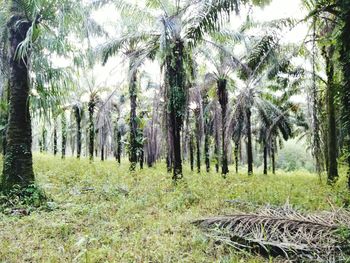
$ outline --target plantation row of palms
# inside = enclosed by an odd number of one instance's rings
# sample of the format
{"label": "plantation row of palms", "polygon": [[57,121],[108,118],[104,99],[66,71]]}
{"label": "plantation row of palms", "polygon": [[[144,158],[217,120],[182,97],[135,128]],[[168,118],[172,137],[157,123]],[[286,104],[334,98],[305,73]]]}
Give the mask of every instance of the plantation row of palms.
{"label": "plantation row of palms", "polygon": [[[263,23],[254,21],[249,16],[243,24],[233,26],[230,20],[242,9],[268,5],[270,1],[206,0],[191,1],[149,0],[137,4],[119,0],[97,0],[93,1],[53,0],[1,0],[0,4],[1,96],[1,110],[0,115],[4,161],[1,183],[4,192],[14,185],[28,186],[35,181],[32,160],[32,136],[34,131],[34,141],[44,152],[49,142],[55,155],[60,150],[63,158],[69,145],[73,154],[80,158],[84,149],[91,161],[99,151],[102,161],[110,152],[120,161],[122,153],[128,156],[131,170],[135,170],[138,162],[142,168],[145,159],[149,167],[166,158],[168,170],[175,181],[183,177],[183,161],[188,159],[193,171],[195,160],[200,173],[203,158],[207,172],[214,166],[225,177],[229,172],[229,164],[234,163],[238,173],[238,165],[244,149],[249,174],[253,173],[254,144],[262,154],[264,175],[268,172],[268,159],[274,174],[276,154],[286,140],[298,137],[306,137],[315,159],[317,173],[327,170],[329,182],[333,183],[338,177],[338,167],[345,159],[350,170],[350,91],[348,78],[350,58],[350,2],[346,0],[319,1],[311,0],[303,1],[309,13],[301,22],[286,18]],[[96,82],[93,73],[96,65],[103,65],[116,58],[122,58],[127,65],[127,76],[116,75],[107,76],[116,80],[116,87]],[[106,6],[115,6],[120,19],[115,25],[118,36],[113,38],[94,18],[93,13]],[[302,45],[284,43],[284,35],[302,22],[310,28]],[[159,66],[160,82],[147,73],[147,64]],[[69,60],[69,66],[56,65],[59,59]],[[48,131],[52,132],[52,141],[47,138]],[[303,65],[294,62],[302,59]],[[299,98],[307,95],[306,101]]]}

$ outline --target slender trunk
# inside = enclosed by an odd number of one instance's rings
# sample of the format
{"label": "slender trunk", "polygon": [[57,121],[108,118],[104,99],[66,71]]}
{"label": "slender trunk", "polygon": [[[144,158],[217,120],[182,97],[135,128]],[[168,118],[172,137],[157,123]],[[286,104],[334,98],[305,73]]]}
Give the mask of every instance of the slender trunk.
{"label": "slender trunk", "polygon": [[200,131],[199,114],[201,113],[197,112],[195,113],[196,119],[196,150],[197,164],[197,172],[200,173],[201,167],[201,140]]}
{"label": "slender trunk", "polygon": [[121,137],[121,133],[118,129],[117,136],[117,160],[120,165],[121,162],[121,156],[122,148]]}
{"label": "slender trunk", "polygon": [[275,163],[275,145],[274,142],[271,146],[271,156],[272,168],[272,172],[274,175],[276,170]]}
{"label": "slender trunk", "polygon": [[209,103],[209,101],[208,94],[204,94],[203,99],[203,107],[204,111],[203,115],[204,119],[204,155],[205,159],[206,171],[207,173],[210,172],[210,133],[209,114],[207,110],[206,110]]}
{"label": "slender trunk", "polygon": [[216,161],[215,163],[215,167],[216,173],[219,173],[220,159],[220,150],[219,150],[220,148],[219,133],[218,131],[215,131],[215,143],[214,152]]}
{"label": "slender trunk", "polygon": [[190,154],[190,164],[191,170],[193,173],[194,167],[194,151],[193,147],[194,149],[193,142],[193,136],[191,133],[190,138],[189,148]]}
{"label": "slender trunk", "polygon": [[[134,171],[136,169],[137,159],[138,159],[137,154],[137,117],[136,113],[137,103],[137,73],[136,71],[132,73],[132,74],[129,86],[130,106],[130,134],[129,149],[130,171]],[[131,63],[130,65],[130,69],[132,67]]]}
{"label": "slender trunk", "polygon": [[210,155],[209,151],[210,147],[209,142],[208,125],[209,125],[206,120],[206,124],[205,124],[207,128],[206,128],[205,132],[204,145],[205,156],[206,172],[210,172]]}
{"label": "slender trunk", "polygon": [[335,101],[335,96],[334,73],[334,65],[333,58],[335,49],[332,45],[327,49],[323,47],[323,54],[325,58],[326,62],[327,84],[327,92],[326,96],[327,100],[327,111],[328,133],[327,139],[328,155],[327,171],[328,173],[328,183],[332,184],[337,180],[338,176],[337,153],[337,143],[336,124]]}
{"label": "slender trunk", "polygon": [[155,158],[156,154],[157,144],[156,135],[154,127],[155,119],[157,114],[157,110],[158,106],[153,101],[153,108],[152,117],[150,125],[146,132],[147,139],[146,146],[147,153],[146,160],[148,167],[152,167],[155,161],[156,157]]}
{"label": "slender trunk", "polygon": [[142,149],[140,153],[139,161],[140,165],[140,169],[143,169],[144,163],[144,150]]}
{"label": "slender trunk", "polygon": [[226,79],[219,79],[217,82],[217,90],[220,106],[221,104],[222,116],[222,173],[224,176],[229,172],[228,167],[227,151],[225,133],[226,129],[225,125],[226,121],[226,116],[228,100],[227,81]]}
{"label": "slender trunk", "polygon": [[74,109],[75,116],[76,120],[77,132],[76,136],[77,136],[76,140],[77,144],[77,158],[79,159],[81,155],[81,149],[82,145],[81,140],[82,135],[81,128],[81,121],[82,113],[81,109],[77,106],[75,106]]}
{"label": "slender trunk", "polygon": [[252,144],[252,140],[251,121],[251,110],[249,109],[246,110],[247,126],[247,155],[248,171],[248,175],[252,175],[253,173],[253,159]]}
{"label": "slender trunk", "polygon": [[266,176],[267,175],[267,171],[268,169],[267,164],[267,160],[268,150],[266,144],[264,147],[263,157],[264,159],[264,163],[263,172]]}
{"label": "slender trunk", "polygon": [[66,154],[67,137],[67,126],[66,119],[64,111],[61,116],[61,120],[62,138],[62,143],[61,147],[62,149],[61,158],[64,159]]}
{"label": "slender trunk", "polygon": [[57,122],[55,118],[54,123],[53,139],[53,150],[54,156],[56,156],[58,151],[57,142],[58,138],[57,137]]}
{"label": "slender trunk", "polygon": [[188,160],[189,147],[190,129],[190,123],[189,119],[190,113],[189,107],[187,107],[186,112],[185,126],[184,129],[185,130],[182,135],[183,154],[183,161]]}
{"label": "slender trunk", "polygon": [[121,162],[121,133],[118,126],[118,122],[116,122],[114,133],[115,135],[115,156],[116,160],[118,163],[119,165]]}
{"label": "slender trunk", "polygon": [[34,182],[34,177],[32,155],[32,140],[31,119],[29,109],[29,89],[30,91],[28,68],[28,59],[27,55],[22,56],[20,60],[16,58],[17,47],[25,38],[32,23],[25,21],[25,18],[17,15],[13,15],[8,24],[9,29],[10,59],[9,68],[10,66],[10,90],[9,117],[7,131],[7,148],[4,160],[3,171],[1,181],[1,187],[4,191],[8,191],[14,185],[18,185],[25,187]]}
{"label": "slender trunk", "polygon": [[101,161],[104,161],[105,159],[105,154],[104,156],[105,150],[104,152],[105,148],[104,144],[102,144],[101,147]]}
{"label": "slender trunk", "polygon": [[[328,136],[329,136],[328,118],[329,117],[328,115],[324,117],[326,119],[323,119],[322,118],[321,123],[326,124],[324,128],[323,137],[324,145],[323,143],[324,150],[323,148],[324,155],[323,153],[324,158],[325,170],[327,171],[327,175],[328,175],[330,159],[329,161],[329,153]],[[327,109],[326,109],[327,111],[329,110]],[[327,105],[326,108],[328,107]],[[326,96],[327,98],[327,95]]]}
{"label": "slender trunk", "polygon": [[46,127],[43,127],[42,134],[42,148],[41,152],[46,152],[47,150],[47,142],[46,138],[47,136],[47,132],[45,128]]}
{"label": "slender trunk", "polygon": [[94,98],[90,98],[90,101],[88,105],[89,117],[89,157],[90,161],[93,161],[94,155],[94,151],[95,135],[94,118],[95,102]]}
{"label": "slender trunk", "polygon": [[172,172],[172,159],[169,152],[167,153],[166,162],[167,168],[167,172],[170,173]]}
{"label": "slender trunk", "polygon": [[239,142],[235,142],[235,166],[236,174],[238,174],[239,164]]}
{"label": "slender trunk", "polygon": [[155,161],[155,152],[156,152],[154,148],[158,147],[155,144],[157,143],[155,139],[154,128],[154,115],[155,113],[153,111],[153,115],[151,123],[149,130],[147,130],[147,144],[146,142],[147,155],[146,159],[148,167],[152,167]]}

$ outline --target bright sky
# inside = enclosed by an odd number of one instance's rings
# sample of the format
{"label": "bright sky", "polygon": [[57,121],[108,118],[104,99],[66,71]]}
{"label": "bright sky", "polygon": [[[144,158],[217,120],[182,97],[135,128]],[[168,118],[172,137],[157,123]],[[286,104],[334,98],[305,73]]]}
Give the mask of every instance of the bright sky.
{"label": "bright sky", "polygon": [[[270,5],[262,9],[258,8],[254,8],[252,12],[254,20],[263,22],[282,18],[291,17],[297,19],[301,19],[306,16],[306,11],[302,9],[302,5],[301,0],[273,0]],[[94,72],[97,84],[102,83],[108,86],[115,86],[120,83],[126,74],[124,68],[120,66],[121,60],[120,58],[113,58],[103,67],[99,65],[95,67]],[[108,29],[108,32],[113,32],[113,26],[117,24],[118,17],[114,8],[109,6],[103,8],[94,15],[94,18]],[[307,28],[305,25],[301,25],[286,33],[283,43],[284,42],[300,43],[304,38],[307,33]],[[154,63],[147,63],[144,67],[153,77],[155,81],[159,81],[159,66]],[[244,7],[238,17],[233,18],[232,24],[240,24],[245,19],[248,9]]]}

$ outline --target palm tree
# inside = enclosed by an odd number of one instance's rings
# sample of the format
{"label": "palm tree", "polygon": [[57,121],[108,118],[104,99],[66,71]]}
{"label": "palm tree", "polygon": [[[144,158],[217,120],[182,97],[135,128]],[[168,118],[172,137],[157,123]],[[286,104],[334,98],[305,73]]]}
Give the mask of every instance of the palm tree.
{"label": "palm tree", "polygon": [[[286,67],[288,70],[291,64],[282,62],[288,61],[282,53],[282,58],[279,51],[283,51],[280,45],[275,32],[275,25],[284,24],[284,20],[280,21],[275,21],[267,28],[271,29],[269,33],[264,35],[260,38],[253,38],[246,56],[238,65],[241,67],[240,78],[245,81],[245,87],[240,90],[236,98],[233,102],[232,111],[227,122],[229,138],[233,136],[236,151],[243,136],[245,135],[247,143],[247,152],[248,174],[253,174],[253,156],[252,137],[253,133],[252,124],[252,117],[256,113],[262,121],[264,127],[260,132],[266,135],[267,130],[271,137],[267,142],[265,136],[261,136],[264,144],[265,168],[267,173],[267,155],[269,147],[271,148],[273,161],[276,146],[274,142],[277,139],[272,135],[277,133],[277,130],[280,129],[282,133],[290,134],[290,132],[282,131],[282,126],[289,130],[286,119],[281,117],[285,115],[278,112],[278,108],[271,107],[269,101],[264,98],[264,86],[268,85],[268,81],[274,78],[280,79],[278,73],[290,73],[284,71]],[[278,122],[272,119],[273,116],[278,116]],[[270,114],[266,114],[266,109],[269,109]],[[279,25],[276,30],[280,30]],[[285,139],[289,138],[286,134]]]}
{"label": "palm tree", "polygon": [[17,49],[22,42],[26,39],[27,33],[32,27],[33,21],[26,19],[25,14],[22,10],[18,10],[19,8],[14,0],[9,2],[12,11],[10,15],[12,15],[7,25],[9,32],[9,42],[10,50],[9,54],[10,60],[10,76],[9,80],[10,84],[10,99],[9,118],[7,130],[7,150],[4,159],[4,164],[2,182],[2,190],[10,189],[12,185],[17,184],[24,186],[28,185],[34,182],[34,174],[32,166],[31,141],[31,125],[28,102],[30,85],[28,81],[29,77],[27,65],[29,61],[28,54],[24,54],[18,60]]}
{"label": "palm tree", "polygon": [[323,49],[323,55],[325,59],[326,63],[327,85],[327,92],[326,96],[327,104],[327,119],[328,134],[327,138],[328,158],[327,162],[328,174],[328,182],[331,183],[335,182],[338,177],[337,149],[337,134],[336,119],[335,98],[336,88],[334,78],[335,78],[334,63],[334,59],[335,47],[331,46],[327,48],[325,46]]}
{"label": "palm tree", "polygon": [[350,0],[345,0],[343,1],[339,1],[340,5],[342,23],[341,28],[341,34],[339,35],[339,39],[340,51],[343,56],[340,56],[340,60],[342,67],[343,74],[342,97],[341,97],[343,105],[342,112],[342,117],[346,132],[347,139],[345,145],[346,155],[347,153],[348,171],[347,173],[348,177],[348,187],[350,190],[350,127],[350,73]]}
{"label": "palm tree", "polygon": [[[342,43],[342,31],[341,25],[347,20],[343,18],[345,13],[341,12],[342,8],[346,8],[346,3],[342,1],[311,1],[304,1],[304,5],[311,11],[307,18],[312,18],[311,26],[313,31],[314,83],[316,83],[315,75],[315,60],[317,44],[318,42],[321,47],[322,55],[325,61],[325,72],[327,76],[327,80],[325,81],[321,78],[326,88],[326,114],[327,116],[325,152],[326,165],[329,183],[335,182],[338,177],[338,165],[337,160],[338,152],[336,147],[337,143],[336,103],[335,100],[336,96],[337,78],[335,69],[335,55],[337,50],[335,44],[330,41],[337,37],[339,38],[337,44]],[[345,90],[341,93],[343,96],[343,109],[346,109],[348,104],[346,96],[347,92]],[[338,57],[343,58],[346,51]],[[343,62],[341,58],[339,62]],[[317,30],[316,28],[321,28]]]}
{"label": "palm tree", "polygon": [[[350,127],[349,123],[350,115],[350,80],[349,78],[350,66],[350,1],[348,0],[314,1],[310,0],[305,0],[304,4],[311,10],[306,19],[312,19],[315,21],[319,16],[335,24],[331,37],[336,37],[337,41],[336,44],[340,53],[338,61],[342,67],[342,80],[340,96],[341,102],[341,112],[342,128],[344,132],[344,150],[348,165],[348,186],[350,190]],[[326,43],[326,56],[327,72],[330,76],[329,80],[327,84],[328,87],[332,86],[332,57],[328,52],[332,50],[327,50],[332,48],[330,44],[331,42]],[[328,108],[330,115],[333,115],[332,110],[332,91],[329,89],[328,98]],[[334,165],[332,168],[332,174],[329,170],[330,181],[332,181],[336,171]],[[329,121],[333,130],[334,128],[334,124],[331,116],[329,116],[328,123]],[[333,137],[333,132],[328,136]],[[333,139],[329,138],[330,142]]]}
{"label": "palm tree", "polygon": [[[188,76],[185,69],[188,62],[190,64],[191,50],[203,37],[206,32],[214,31],[218,29],[222,23],[222,18],[227,17],[234,11],[238,11],[240,1],[236,0],[223,0],[215,1],[211,0],[193,1],[179,1],[171,2],[163,0],[159,1],[147,1],[148,7],[162,12],[158,21],[162,22],[155,25],[155,29],[151,31],[153,36],[152,41],[158,40],[162,61],[161,63],[164,69],[165,93],[167,100],[168,121],[170,134],[169,140],[171,143],[171,154],[168,159],[172,156],[173,179],[176,180],[182,177],[181,138],[181,133],[186,107],[187,97],[186,84]],[[149,13],[141,10],[136,6],[132,6],[128,3],[115,0],[114,2],[119,9],[126,10],[130,10],[139,17],[144,14],[148,17],[153,16]],[[253,1],[254,4],[262,4],[270,1]]]}
{"label": "palm tree", "polygon": [[[240,33],[225,31],[224,34],[212,34],[213,40],[204,40],[205,46],[198,51],[205,56],[214,67],[214,72],[207,74],[206,81],[211,85],[215,82],[217,98],[221,108],[221,121],[222,125],[221,130],[221,148],[222,156],[221,160],[223,177],[229,172],[228,165],[228,145],[226,139],[226,132],[225,125],[228,111],[229,91],[229,83],[234,83],[230,75],[232,73],[241,66],[245,67],[229,50],[234,48],[235,41],[231,40],[240,40],[244,38]],[[218,52],[208,52],[213,49]]]}
{"label": "palm tree", "polygon": [[31,146],[32,142],[31,133],[31,121],[28,102],[32,78],[29,72],[36,74],[44,70],[35,63],[31,63],[40,57],[46,58],[44,50],[48,50],[59,55],[63,55],[71,47],[67,43],[68,28],[74,31],[77,27],[82,16],[80,2],[65,0],[61,1],[55,0],[49,2],[36,0],[31,1],[17,0],[11,0],[1,4],[0,10],[1,16],[1,41],[6,40],[9,51],[8,55],[10,76],[9,78],[10,94],[9,118],[7,130],[7,151],[4,159],[3,174],[1,182],[2,189],[9,190],[13,185],[17,184],[24,187],[34,182],[34,174],[32,166],[32,159]]}
{"label": "palm tree", "polygon": [[76,137],[77,153],[77,157],[79,160],[81,156],[82,144],[82,124],[83,112],[83,108],[81,104],[78,103],[73,106],[73,113],[75,118],[76,124]]}
{"label": "palm tree", "polygon": [[[146,36],[141,34],[135,37],[129,33],[124,33],[122,37],[111,40],[100,48],[99,53],[101,53],[104,65],[110,58],[110,57],[120,52],[129,60],[129,65],[128,72],[129,76],[128,81],[129,87],[130,109],[130,118],[129,123],[130,127],[129,150],[130,170],[134,171],[136,167],[136,164],[139,158],[137,148],[137,132],[138,128],[137,121],[137,104],[138,82],[139,77],[138,71],[140,67],[148,58],[152,58],[154,51],[157,46],[154,42],[150,44],[144,41],[150,39]],[[128,31],[136,30],[135,22],[127,24],[126,22]]]}
{"label": "palm tree", "polygon": [[88,126],[89,134],[89,157],[90,161],[92,161],[94,157],[94,151],[95,133],[95,127],[94,123],[95,121],[94,117],[95,109],[99,99],[97,93],[98,92],[91,92],[88,104],[89,120],[89,128]]}

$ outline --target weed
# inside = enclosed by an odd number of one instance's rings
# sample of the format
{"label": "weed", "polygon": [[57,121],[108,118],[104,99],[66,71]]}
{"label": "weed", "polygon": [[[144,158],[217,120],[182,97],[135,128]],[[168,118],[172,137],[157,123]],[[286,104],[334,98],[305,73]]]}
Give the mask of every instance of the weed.
{"label": "weed", "polygon": [[[239,253],[232,249],[211,243],[200,230],[190,223],[194,220],[209,216],[230,214],[236,211],[248,212],[260,205],[282,205],[287,201],[292,205],[306,211],[327,210],[344,206],[344,200],[349,200],[349,195],[346,189],[345,171],[341,171],[342,177],[334,187],[327,186],[324,179],[320,184],[318,176],[305,172],[284,173],[278,170],[277,175],[265,176],[261,174],[251,175],[229,173],[226,179],[213,171],[209,173],[191,173],[188,165],[184,164],[184,179],[174,186],[170,174],[167,173],[165,164],[159,162],[155,168],[147,168],[130,174],[128,161],[124,159],[119,167],[115,161],[109,160],[104,162],[96,161],[90,164],[88,159],[67,158],[63,161],[58,157],[41,154],[34,154],[34,165],[37,183],[40,187],[52,200],[46,204],[47,209],[33,209],[30,215],[22,217],[10,216],[0,210],[0,262],[7,262],[100,262],[265,262],[266,260],[252,255]],[[31,200],[26,204],[33,204],[38,201]],[[240,200],[240,202],[226,202],[229,200]]]}

